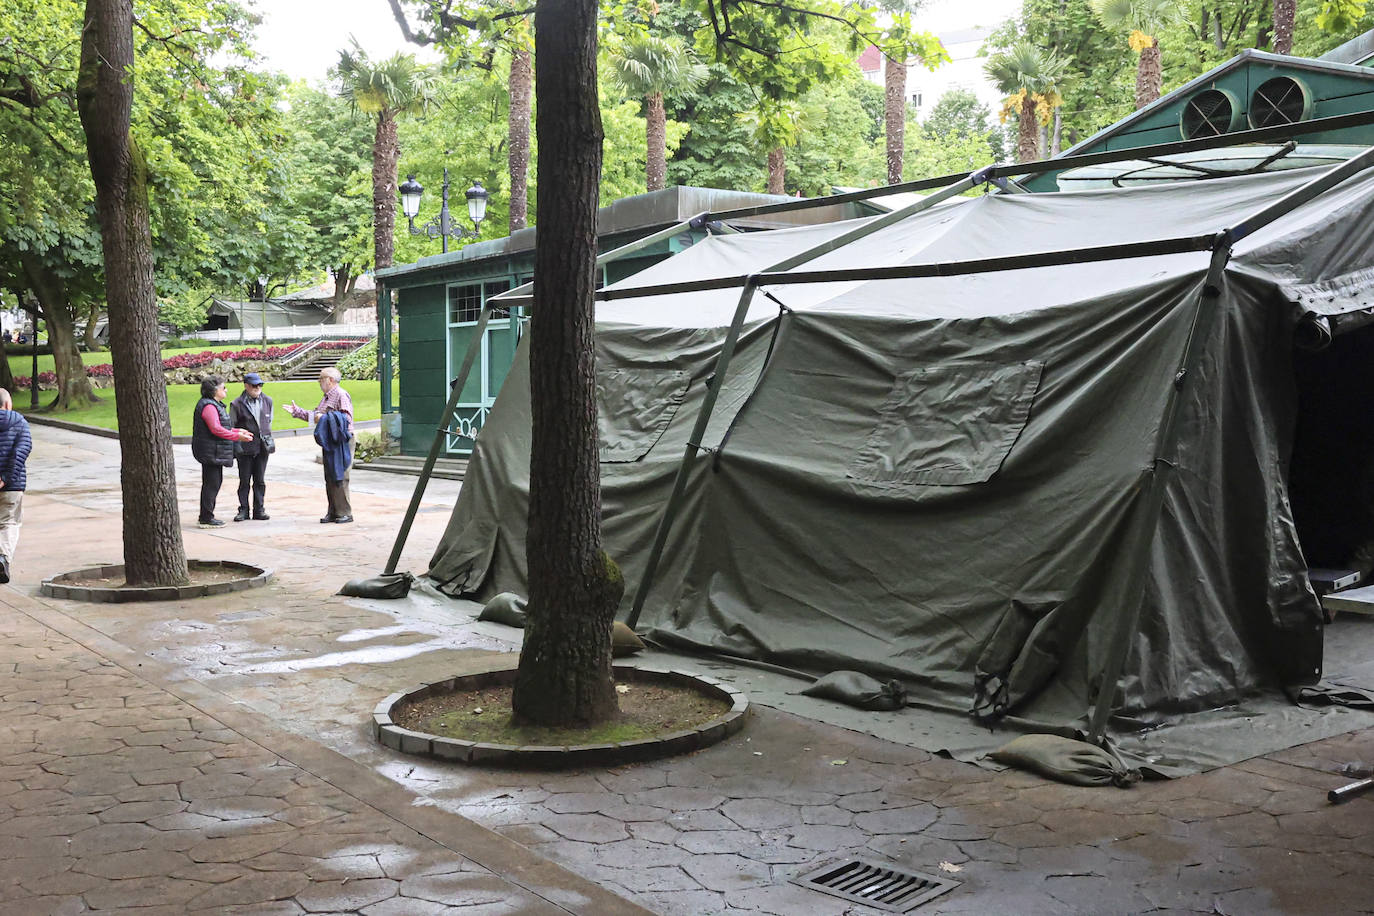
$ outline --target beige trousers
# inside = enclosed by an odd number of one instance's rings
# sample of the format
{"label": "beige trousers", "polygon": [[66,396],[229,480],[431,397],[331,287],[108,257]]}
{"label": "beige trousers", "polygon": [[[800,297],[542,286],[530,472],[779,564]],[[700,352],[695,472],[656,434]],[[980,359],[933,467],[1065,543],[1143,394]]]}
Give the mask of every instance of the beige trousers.
{"label": "beige trousers", "polygon": [[12,559],[18,542],[23,517],[22,506],[24,491],[1,491],[0,496],[0,555],[8,559]]}

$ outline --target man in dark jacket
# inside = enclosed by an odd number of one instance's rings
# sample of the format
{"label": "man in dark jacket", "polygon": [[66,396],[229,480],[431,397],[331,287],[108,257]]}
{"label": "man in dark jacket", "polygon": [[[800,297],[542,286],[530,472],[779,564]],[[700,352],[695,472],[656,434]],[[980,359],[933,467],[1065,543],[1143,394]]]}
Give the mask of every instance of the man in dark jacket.
{"label": "man in dark jacket", "polygon": [[26,486],[26,461],[31,451],[32,444],[29,426],[25,418],[14,410],[11,395],[7,390],[0,388],[0,583],[8,583],[10,579],[10,563],[16,549],[22,521],[22,502]]}
{"label": "man in dark jacket", "polygon": [[231,403],[231,423],[237,428],[246,429],[253,434],[253,440],[235,444],[235,456],[239,472],[238,511],[233,520],[239,522],[250,519],[249,501],[250,487],[253,496],[251,518],[255,520],[267,520],[271,517],[265,512],[265,473],[269,455],[276,451],[271,429],[273,405],[272,399],[263,392],[264,381],[257,372],[245,373],[243,393]]}

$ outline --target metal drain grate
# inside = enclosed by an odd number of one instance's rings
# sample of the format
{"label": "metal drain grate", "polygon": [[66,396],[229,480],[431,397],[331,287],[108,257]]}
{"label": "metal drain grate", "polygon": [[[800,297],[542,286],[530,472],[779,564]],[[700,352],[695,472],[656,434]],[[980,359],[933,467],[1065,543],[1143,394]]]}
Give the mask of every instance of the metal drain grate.
{"label": "metal drain grate", "polygon": [[888,865],[853,858],[828,863],[819,868],[793,879],[791,883],[830,895],[890,912],[905,913],[958,886],[960,882],[895,868]]}

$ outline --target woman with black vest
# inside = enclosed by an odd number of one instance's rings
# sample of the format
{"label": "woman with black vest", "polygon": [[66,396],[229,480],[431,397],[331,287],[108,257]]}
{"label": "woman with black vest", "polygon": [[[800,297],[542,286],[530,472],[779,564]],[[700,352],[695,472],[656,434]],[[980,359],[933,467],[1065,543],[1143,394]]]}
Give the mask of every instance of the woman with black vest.
{"label": "woman with black vest", "polygon": [[227,396],[224,379],[211,375],[201,379],[201,399],[196,404],[193,419],[192,454],[202,467],[202,480],[198,527],[205,528],[222,527],[225,523],[214,516],[215,505],[222,482],[223,468],[234,465],[234,445],[235,441],[250,442],[254,438],[250,431],[229,427],[229,413],[224,401]]}

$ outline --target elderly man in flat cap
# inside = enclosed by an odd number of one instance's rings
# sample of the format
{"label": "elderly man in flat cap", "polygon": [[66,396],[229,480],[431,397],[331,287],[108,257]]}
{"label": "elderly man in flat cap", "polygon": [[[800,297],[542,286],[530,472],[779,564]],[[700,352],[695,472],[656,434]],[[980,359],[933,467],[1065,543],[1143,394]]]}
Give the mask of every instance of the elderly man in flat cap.
{"label": "elderly man in flat cap", "polygon": [[[276,451],[271,427],[273,408],[273,400],[263,392],[264,380],[257,372],[248,372],[243,379],[243,393],[231,403],[232,422],[235,427],[248,430],[254,435],[251,440],[236,443],[234,448],[239,474],[238,499],[238,511],[233,520],[238,523],[249,519],[266,520],[270,518],[265,509],[265,474],[269,456]],[[250,489],[252,496],[252,511],[249,502]]]}

